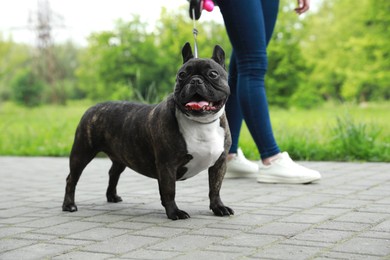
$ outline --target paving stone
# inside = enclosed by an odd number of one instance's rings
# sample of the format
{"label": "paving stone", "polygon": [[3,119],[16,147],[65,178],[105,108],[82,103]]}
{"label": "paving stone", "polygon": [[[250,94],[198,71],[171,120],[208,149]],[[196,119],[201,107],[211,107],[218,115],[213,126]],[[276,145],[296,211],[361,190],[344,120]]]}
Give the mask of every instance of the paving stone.
{"label": "paving stone", "polygon": [[241,253],[227,252],[221,252],[201,251],[195,251],[193,252],[187,253],[185,254],[174,258],[175,260],[179,260],[198,259],[222,259],[220,260],[227,259],[234,259],[241,256],[242,255]]}
{"label": "paving stone", "polygon": [[383,204],[377,203],[379,204],[372,204],[365,206],[367,207],[359,208],[358,211],[362,212],[379,213],[383,213],[390,214],[390,203],[388,204]]}
{"label": "paving stone", "polygon": [[88,165],[78,185],[76,195],[79,211],[73,213],[62,212],[61,207],[68,168],[68,158],[22,157],[0,157],[0,176],[13,176],[0,182],[0,259],[108,259],[112,260],[127,259],[247,259],[390,259],[390,174],[390,163],[301,162],[312,168],[321,170],[323,177],[320,182],[312,185],[260,184],[254,179],[225,180],[220,194],[224,202],[235,210],[235,215],[230,217],[216,217],[208,208],[208,177],[206,173],[177,184],[177,204],[191,215],[191,219],[174,221],[168,219],[160,202],[157,182],[126,169],[118,185],[118,191],[125,200],[121,203],[107,203],[104,194],[107,187],[108,174],[111,163],[107,158],[97,158]]}
{"label": "paving stone", "polygon": [[121,255],[121,258],[139,259],[146,260],[153,260],[172,259],[176,259],[175,257],[180,256],[178,255],[182,254],[181,252],[163,251],[151,250],[143,249],[139,249],[123,255]]}
{"label": "paving stone", "polygon": [[187,231],[187,234],[192,235],[212,236],[228,238],[233,236],[241,234],[242,232],[239,230],[226,229],[220,228],[207,227],[203,228],[200,228],[189,231]]}
{"label": "paving stone", "polygon": [[301,240],[296,239],[293,237],[291,238],[290,238],[283,240],[280,241],[280,244],[294,245],[297,246],[305,246],[309,247],[324,248],[333,247],[334,245],[333,243],[320,241]]}
{"label": "paving stone", "polygon": [[390,240],[386,239],[363,238],[354,238],[350,240],[336,246],[333,250],[338,252],[342,252],[358,254],[363,254],[369,256],[390,256]]}
{"label": "paving stone", "polygon": [[239,235],[226,239],[222,240],[217,243],[218,245],[231,246],[251,247],[255,248],[259,248],[269,244],[274,243],[274,242],[282,239],[282,237],[280,236],[270,235],[266,235],[250,234],[244,233],[240,235]]}
{"label": "paving stone", "polygon": [[329,208],[348,209],[357,209],[363,207],[364,207],[370,203],[369,201],[362,200],[351,198],[350,199],[344,198],[338,198],[340,199],[336,199],[327,203],[322,204],[321,207],[325,208]]}
{"label": "paving stone", "polygon": [[387,232],[390,233],[390,217],[387,218],[389,219],[379,224],[371,230],[383,232]]}
{"label": "paving stone", "polygon": [[24,207],[14,207],[10,208],[2,209],[0,213],[1,214],[0,217],[3,216],[12,217],[16,217],[25,215],[25,214],[33,212],[38,210],[36,208]]}
{"label": "paving stone", "polygon": [[289,198],[285,196],[282,196],[278,194],[266,194],[268,195],[260,196],[256,197],[249,200],[249,202],[256,203],[271,204],[279,202],[282,202],[288,200]]}
{"label": "paving stone", "polygon": [[292,214],[297,211],[297,209],[291,210],[287,210],[283,208],[277,207],[279,208],[271,207],[261,207],[260,209],[256,209],[252,211],[251,210],[251,214],[262,215],[279,217],[282,216],[287,216]]}
{"label": "paving stone", "polygon": [[18,239],[1,239],[0,242],[0,252],[3,252],[26,246],[28,246],[36,242],[32,241],[30,241]]}
{"label": "paving stone", "polygon": [[315,227],[318,229],[327,229],[331,230],[348,231],[353,231],[357,232],[362,231],[369,228],[371,226],[373,226],[371,224],[363,223],[345,222],[335,221],[330,221],[317,226]]}
{"label": "paving stone", "polygon": [[60,238],[55,238],[57,239],[53,239],[45,242],[48,243],[62,245],[66,245],[83,246],[90,245],[97,242],[90,240],[72,239]]}
{"label": "paving stone", "polygon": [[[139,217],[146,216],[144,215],[150,214],[151,210],[150,208],[144,208],[139,206],[141,205],[137,204],[131,204],[131,205],[123,207],[121,209],[111,213],[114,215],[122,215],[126,216],[130,218]],[[124,204],[122,201],[122,205]]]}
{"label": "paving stone", "polygon": [[326,215],[309,214],[301,213],[295,213],[291,215],[280,219],[279,218],[278,222],[297,223],[310,224],[320,223],[325,221],[329,219],[330,217]]}
{"label": "paving stone", "polygon": [[37,232],[44,234],[63,235],[68,235],[86,230],[98,227],[99,227],[103,224],[99,223],[86,222],[78,221],[74,221],[72,222],[66,223],[46,228],[40,229]]}
{"label": "paving stone", "polygon": [[19,226],[25,227],[40,228],[48,227],[73,221],[73,219],[69,217],[65,216],[60,216],[56,215],[58,216],[53,216],[48,218],[44,218],[36,219],[32,221],[20,223]]}
{"label": "paving stone", "polygon": [[124,254],[136,249],[150,245],[156,244],[161,239],[151,237],[147,237],[130,235],[124,235],[107,240],[90,245],[82,248],[83,251],[96,252],[111,254]]}
{"label": "paving stone", "polygon": [[[280,218],[279,216],[260,215],[254,214],[245,214],[237,216],[235,216],[228,219],[230,220],[226,222],[230,223],[228,224],[235,225],[251,226],[262,225],[268,223]],[[208,225],[211,226],[213,225]]]}
{"label": "paving stone", "polygon": [[153,245],[149,247],[150,249],[157,250],[165,250],[182,252],[196,250],[217,242],[221,240],[222,238],[217,237],[205,236],[198,236],[192,235],[194,236],[186,235],[182,235],[176,237],[165,239],[161,242]]}
{"label": "paving stone", "polygon": [[23,239],[37,241],[49,241],[55,239],[59,238],[58,237],[57,235],[43,234],[41,234],[33,232],[26,232],[28,233],[24,233],[18,234],[12,237],[19,239]]}
{"label": "paving stone", "polygon": [[219,229],[232,230],[242,231],[244,232],[250,230],[251,230],[257,227],[258,226],[252,227],[254,226],[245,226],[241,225],[231,224],[227,222],[224,222],[220,223],[216,223],[211,226],[205,226],[208,227]]}
{"label": "paving stone", "polygon": [[70,235],[65,238],[70,239],[76,239],[87,240],[102,241],[110,239],[110,238],[122,235],[128,232],[127,230],[117,229],[111,228],[100,227],[92,229],[91,229],[73,234]]}
{"label": "paving stone", "polygon": [[[20,217],[4,218],[2,218],[0,216],[0,223],[6,225],[13,224],[17,224],[26,222],[33,221],[37,219],[39,218],[37,218],[35,219],[28,216],[24,216]],[[3,215],[6,216],[6,215],[7,214]]]}
{"label": "paving stone", "polygon": [[376,202],[376,203],[381,204],[390,205],[390,196],[388,196],[384,197],[384,198],[377,201]]}
{"label": "paving stone", "polygon": [[351,212],[346,214],[335,219],[337,221],[352,222],[357,223],[361,223],[374,224],[380,222],[384,220],[390,216],[389,214],[372,213],[364,212]]}
{"label": "paving stone", "polygon": [[267,235],[276,235],[288,237],[294,236],[311,227],[311,224],[293,223],[273,222],[260,227],[250,230],[250,233],[260,234]]}
{"label": "paving stone", "polygon": [[151,223],[146,223],[131,221],[120,221],[116,223],[112,223],[108,225],[106,225],[106,227],[113,228],[125,229],[132,230],[142,230],[152,226],[155,226],[155,224]]}
{"label": "paving stone", "polygon": [[63,254],[52,258],[54,260],[65,260],[84,259],[91,259],[96,260],[107,259],[111,259],[114,255],[99,253],[87,252],[80,251],[76,252],[72,252]]}
{"label": "paving stone", "polygon": [[321,251],[321,248],[311,247],[307,247],[299,245],[292,245],[280,244],[278,245],[272,246],[261,251],[251,256],[257,259],[290,259],[294,260],[299,259],[309,259],[314,256],[319,252]]}
{"label": "paving stone", "polygon": [[383,258],[381,257],[369,255],[371,256],[369,256],[362,254],[343,253],[339,252],[327,252],[322,254],[318,257],[314,258],[316,260],[328,260],[332,259],[349,260],[383,260]]}
{"label": "paving stone", "polygon": [[[76,220],[77,219],[81,219],[87,217],[95,216],[104,214],[105,213],[97,210],[91,210],[84,208],[75,212],[69,213],[71,212],[63,212],[63,217],[68,217]],[[58,214],[59,213],[55,214],[58,215]]]}
{"label": "paving stone", "polygon": [[[321,204],[327,202],[334,200],[334,196],[325,194],[312,194],[309,196],[305,196],[294,198],[291,199],[277,204],[278,206],[283,207],[283,206],[290,207],[294,207],[302,209],[307,208],[313,207]],[[318,185],[320,184],[315,184]]]}
{"label": "paving stone", "polygon": [[334,218],[338,216],[344,215],[346,213],[351,211],[351,209],[349,208],[329,208],[323,207],[319,206],[321,207],[308,208],[302,211],[303,214],[311,214],[327,216],[329,218]]}
{"label": "paving stone", "polygon": [[[209,225],[212,226],[220,221],[221,221],[220,217],[215,217],[212,219],[203,219],[197,218],[199,219],[193,218],[177,221],[173,221],[165,222],[161,225],[165,227],[181,228],[192,229],[204,227]],[[234,218],[234,216],[230,217],[225,218],[227,219]]]}
{"label": "paving stone", "polygon": [[354,232],[346,231],[333,230],[317,229],[311,229],[296,235],[294,238],[299,240],[312,241],[316,241],[330,243],[336,243],[346,239],[354,235]]}
{"label": "paving stone", "polygon": [[148,214],[132,218],[131,217],[131,221],[138,222],[148,223],[159,224],[163,224],[167,223],[168,224],[172,222],[172,220],[168,219],[163,209],[157,213],[148,213]]}
{"label": "paving stone", "polygon": [[39,244],[31,245],[20,248],[16,250],[8,251],[2,254],[0,254],[0,259],[42,259],[54,256],[59,254],[64,253],[74,248],[74,246],[60,245],[56,245],[40,243]]}
{"label": "paving stone", "polygon": [[258,251],[257,247],[240,246],[228,244],[224,245],[220,244],[214,244],[216,245],[211,245],[205,248],[206,251],[216,252],[231,253],[235,253],[239,254],[243,256],[248,256],[253,254]]}
{"label": "paving stone", "polygon": [[372,238],[383,239],[390,240],[390,232],[382,232],[374,231],[370,230],[370,231],[363,232],[359,234],[359,237],[365,237]]}
{"label": "paving stone", "polygon": [[32,230],[32,228],[14,227],[7,227],[9,226],[0,228],[0,238],[3,238],[17,235],[18,234],[27,232]]}
{"label": "paving stone", "polygon": [[127,216],[118,215],[110,214],[103,214],[105,215],[100,215],[88,217],[89,218],[84,218],[83,221],[99,223],[116,223],[116,222],[128,219],[130,218]]}
{"label": "paving stone", "polygon": [[152,237],[167,238],[179,235],[180,234],[188,232],[188,229],[168,227],[157,226],[153,226],[148,228],[147,228],[133,232],[132,234],[136,235]]}

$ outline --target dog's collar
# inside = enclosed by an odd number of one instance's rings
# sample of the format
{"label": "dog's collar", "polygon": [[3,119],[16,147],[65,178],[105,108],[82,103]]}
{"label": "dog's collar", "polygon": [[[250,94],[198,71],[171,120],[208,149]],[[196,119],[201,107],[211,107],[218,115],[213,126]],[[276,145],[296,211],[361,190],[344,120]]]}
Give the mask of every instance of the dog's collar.
{"label": "dog's collar", "polygon": [[187,113],[182,111],[181,109],[177,108],[176,109],[175,114],[180,113],[184,114],[186,119],[193,121],[197,123],[207,125],[205,124],[210,124],[214,123],[219,120],[222,115],[223,115],[224,111],[224,107],[222,107],[218,113],[214,114],[215,118],[210,121],[205,122],[201,120],[197,120],[203,118],[201,117],[192,116]]}

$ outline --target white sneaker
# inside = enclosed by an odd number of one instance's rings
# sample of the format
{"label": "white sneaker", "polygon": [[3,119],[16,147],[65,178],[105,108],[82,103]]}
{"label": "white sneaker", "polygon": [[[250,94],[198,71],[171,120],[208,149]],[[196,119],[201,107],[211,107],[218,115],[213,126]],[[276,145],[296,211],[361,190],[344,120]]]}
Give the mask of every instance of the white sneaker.
{"label": "white sneaker", "polygon": [[257,173],[258,173],[259,167],[257,163],[250,161],[246,159],[240,147],[237,151],[237,153],[232,159],[227,162],[227,171],[225,177],[226,178],[246,178],[251,177],[255,178]]}
{"label": "white sneaker", "polygon": [[287,152],[283,152],[280,157],[272,161],[271,160],[271,165],[264,165],[260,160],[259,165],[259,172],[260,174],[257,179],[258,182],[273,183],[280,183],[301,184],[313,182],[321,179],[321,175],[318,171],[312,170],[302,166],[294,162],[289,156]]}

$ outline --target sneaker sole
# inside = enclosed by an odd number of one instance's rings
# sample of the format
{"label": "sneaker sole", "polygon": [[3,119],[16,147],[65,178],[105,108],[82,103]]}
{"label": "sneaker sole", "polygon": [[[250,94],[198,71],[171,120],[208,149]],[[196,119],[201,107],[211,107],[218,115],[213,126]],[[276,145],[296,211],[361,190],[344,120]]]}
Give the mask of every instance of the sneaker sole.
{"label": "sneaker sole", "polygon": [[313,178],[287,178],[272,176],[267,176],[265,175],[257,178],[257,182],[264,183],[284,184],[306,184],[311,183],[317,181],[321,179],[321,177]]}

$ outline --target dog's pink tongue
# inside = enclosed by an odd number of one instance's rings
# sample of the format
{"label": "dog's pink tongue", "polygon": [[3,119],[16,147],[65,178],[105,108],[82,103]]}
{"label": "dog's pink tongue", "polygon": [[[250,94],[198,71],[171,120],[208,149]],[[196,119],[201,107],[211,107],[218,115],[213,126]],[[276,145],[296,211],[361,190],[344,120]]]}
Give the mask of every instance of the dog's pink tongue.
{"label": "dog's pink tongue", "polygon": [[193,101],[188,103],[184,106],[189,107],[194,110],[201,109],[205,106],[207,106],[210,104],[206,101],[204,101],[196,102]]}

